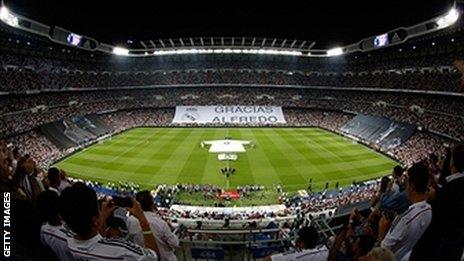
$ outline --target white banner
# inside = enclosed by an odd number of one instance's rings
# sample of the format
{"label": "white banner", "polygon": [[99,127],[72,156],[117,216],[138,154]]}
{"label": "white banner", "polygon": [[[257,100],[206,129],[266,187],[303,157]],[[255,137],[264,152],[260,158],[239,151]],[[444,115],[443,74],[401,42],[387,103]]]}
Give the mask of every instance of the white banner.
{"label": "white banner", "polygon": [[273,106],[242,106],[238,105],[228,106],[177,106],[175,116],[172,123],[187,123],[210,124],[282,124],[286,123],[281,107]]}

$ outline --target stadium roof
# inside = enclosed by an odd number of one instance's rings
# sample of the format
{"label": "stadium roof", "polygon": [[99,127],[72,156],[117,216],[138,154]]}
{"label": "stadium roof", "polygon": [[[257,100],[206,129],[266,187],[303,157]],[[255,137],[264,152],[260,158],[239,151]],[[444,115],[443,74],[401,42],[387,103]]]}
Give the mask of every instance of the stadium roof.
{"label": "stadium roof", "polygon": [[90,36],[107,43],[118,45],[124,44],[135,48],[139,47],[141,40],[204,36],[242,36],[297,39],[316,41],[316,48],[330,48],[334,46],[349,44],[368,36],[376,35],[401,26],[409,26],[440,15],[449,10],[454,1],[448,0],[420,1],[412,0],[404,1],[313,1],[289,1],[252,3],[243,0],[210,2],[188,1],[183,2],[175,1],[103,1],[99,1],[19,0],[4,0],[4,4],[11,8],[16,13],[46,24],[57,25],[81,34]]}

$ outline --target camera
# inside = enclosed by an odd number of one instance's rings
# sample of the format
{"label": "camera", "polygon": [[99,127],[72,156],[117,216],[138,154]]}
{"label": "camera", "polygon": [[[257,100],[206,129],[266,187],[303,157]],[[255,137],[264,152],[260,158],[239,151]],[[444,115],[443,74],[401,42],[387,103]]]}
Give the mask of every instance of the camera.
{"label": "camera", "polygon": [[133,207],[133,203],[131,199],[132,198],[127,197],[113,196],[113,202],[115,206],[126,208],[130,208]]}

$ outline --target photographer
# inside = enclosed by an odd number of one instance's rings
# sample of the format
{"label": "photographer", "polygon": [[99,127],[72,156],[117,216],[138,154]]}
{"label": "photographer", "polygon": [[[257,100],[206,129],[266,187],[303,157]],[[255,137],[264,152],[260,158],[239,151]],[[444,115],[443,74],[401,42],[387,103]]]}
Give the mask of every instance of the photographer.
{"label": "photographer", "polygon": [[265,260],[279,261],[288,260],[303,260],[310,261],[308,260],[317,261],[327,260],[329,255],[329,251],[325,245],[319,244],[319,235],[317,229],[313,226],[308,227],[303,227],[299,230],[298,234],[297,245],[296,244],[297,249],[284,253],[276,254],[266,258]]}
{"label": "photographer", "polygon": [[60,195],[59,204],[60,213],[63,219],[72,231],[76,233],[75,237],[68,240],[68,246],[72,254],[76,259],[95,260],[123,259],[126,260],[158,260],[159,252],[152,232],[144,215],[139,203],[132,198],[132,206],[126,209],[135,216],[140,222],[146,248],[141,247],[125,240],[104,238],[100,236],[106,232],[106,221],[112,214],[115,208],[114,202],[109,200],[105,200],[99,209],[96,192],[82,183],[77,183],[70,187],[64,189]]}
{"label": "photographer", "polygon": [[[136,194],[136,199],[140,204],[144,214],[155,237],[155,239],[159,248],[160,256],[159,255],[160,260],[169,260],[173,261],[177,260],[174,250],[179,247],[179,240],[176,235],[173,234],[168,224],[155,213],[155,207],[153,198],[149,191],[142,191]],[[138,220],[130,215],[127,220],[127,224],[129,236],[133,238],[135,243],[143,246],[144,239],[142,236],[142,231]]]}

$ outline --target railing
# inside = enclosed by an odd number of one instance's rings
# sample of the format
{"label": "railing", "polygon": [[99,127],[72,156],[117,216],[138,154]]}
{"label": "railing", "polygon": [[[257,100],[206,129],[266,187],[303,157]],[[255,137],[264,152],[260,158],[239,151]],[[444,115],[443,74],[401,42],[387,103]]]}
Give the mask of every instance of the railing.
{"label": "railing", "polygon": [[181,249],[177,253],[180,260],[195,260],[200,259],[213,260],[217,259],[228,260],[258,260],[275,253],[285,251],[292,243],[290,242],[296,238],[289,236],[284,230],[277,228],[272,229],[214,230],[188,229],[183,232],[183,236],[181,240]]}
{"label": "railing", "polygon": [[[178,231],[181,247],[177,253],[178,259],[185,260],[261,260],[270,255],[287,251],[293,247],[297,236],[294,231],[289,231],[279,228],[273,228],[269,229],[245,229],[235,230],[225,229],[215,230],[187,229],[183,231]],[[320,243],[325,244],[329,238],[335,236],[336,232],[341,226],[330,227],[329,220],[321,217],[312,220],[311,224],[315,226],[319,233],[321,239]]]}

